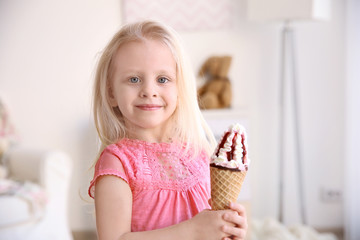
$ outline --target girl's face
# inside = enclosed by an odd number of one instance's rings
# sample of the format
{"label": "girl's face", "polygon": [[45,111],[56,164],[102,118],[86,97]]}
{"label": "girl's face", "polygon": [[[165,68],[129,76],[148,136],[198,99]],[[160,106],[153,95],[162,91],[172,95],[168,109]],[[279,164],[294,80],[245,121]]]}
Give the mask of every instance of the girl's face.
{"label": "girl's face", "polygon": [[170,122],[170,118],[176,109],[177,103],[176,63],[170,50],[165,44],[159,41],[149,39],[144,41],[129,42],[121,46],[114,57],[112,68],[111,89],[110,100],[113,107],[118,107],[123,115],[126,127],[138,136],[145,133],[148,136],[160,136]]}

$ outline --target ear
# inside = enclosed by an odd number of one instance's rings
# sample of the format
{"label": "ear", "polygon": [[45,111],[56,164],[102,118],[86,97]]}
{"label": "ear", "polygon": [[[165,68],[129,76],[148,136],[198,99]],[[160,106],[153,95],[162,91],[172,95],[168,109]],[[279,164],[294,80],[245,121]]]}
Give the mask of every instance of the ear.
{"label": "ear", "polygon": [[211,60],[211,58],[208,58],[203,64],[200,69],[198,75],[199,77],[203,77],[206,73],[208,70],[209,64]]}
{"label": "ear", "polygon": [[232,58],[230,57],[232,56],[225,56],[220,59],[220,61],[219,74],[222,77],[226,77],[228,73],[231,63]]}
{"label": "ear", "polygon": [[113,107],[117,107],[118,105],[115,97],[114,96],[113,92],[111,87],[108,87],[107,92],[108,90],[108,100],[112,108]]}

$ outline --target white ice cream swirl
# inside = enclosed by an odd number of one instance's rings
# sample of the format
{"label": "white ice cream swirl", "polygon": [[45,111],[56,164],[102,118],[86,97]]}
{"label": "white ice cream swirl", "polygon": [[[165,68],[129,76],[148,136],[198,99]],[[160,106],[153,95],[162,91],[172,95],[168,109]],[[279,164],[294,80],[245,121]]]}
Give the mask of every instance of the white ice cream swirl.
{"label": "white ice cream swirl", "polygon": [[[248,150],[246,133],[244,127],[237,123],[230,126],[228,130],[224,134],[219,143],[213,155],[212,155],[210,164],[214,164],[217,166],[244,171],[247,171],[250,162],[247,156],[247,148]],[[228,159],[228,153],[232,153],[232,145],[234,148],[232,156],[232,159]],[[234,145],[233,143],[233,139],[237,136]],[[223,147],[220,146],[223,141],[224,143]],[[225,142],[224,142],[224,137],[226,137]],[[243,153],[245,149],[245,154]],[[244,141],[242,142],[243,137]]]}

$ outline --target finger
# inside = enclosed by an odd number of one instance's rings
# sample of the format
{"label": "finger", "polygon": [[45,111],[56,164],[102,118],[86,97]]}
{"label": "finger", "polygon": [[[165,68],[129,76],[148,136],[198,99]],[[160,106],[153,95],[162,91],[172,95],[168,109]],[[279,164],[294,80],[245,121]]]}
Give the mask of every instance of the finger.
{"label": "finger", "polygon": [[230,209],[235,211],[241,216],[246,218],[246,210],[244,206],[238,203],[232,202],[230,202],[229,207]]}
{"label": "finger", "polygon": [[234,224],[239,227],[246,229],[247,229],[247,222],[246,218],[243,217],[238,215],[237,212],[227,212],[223,215],[223,219],[228,222],[230,222]]}
{"label": "finger", "polygon": [[244,229],[240,228],[232,227],[225,225],[222,226],[222,231],[226,234],[233,236],[233,238],[244,239],[246,235],[246,231]]}

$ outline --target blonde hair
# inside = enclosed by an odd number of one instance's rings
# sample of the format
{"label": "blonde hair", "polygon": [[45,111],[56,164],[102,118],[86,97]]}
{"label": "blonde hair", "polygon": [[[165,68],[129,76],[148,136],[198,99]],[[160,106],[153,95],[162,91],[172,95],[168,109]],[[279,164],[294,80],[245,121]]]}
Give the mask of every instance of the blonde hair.
{"label": "blonde hair", "polygon": [[181,46],[179,38],[174,30],[158,22],[150,21],[143,21],[124,25],[114,36],[105,48],[99,60],[95,76],[95,80],[93,96],[93,111],[95,124],[101,143],[99,154],[108,145],[118,141],[126,136],[126,131],[121,112],[117,107],[112,107],[109,100],[109,92],[111,81],[111,67],[113,59],[117,51],[123,44],[134,41],[143,41],[147,39],[153,39],[161,41],[167,45],[171,51],[175,60],[177,69],[178,104],[172,118],[175,125],[173,138],[180,142],[187,144],[187,150],[190,144],[197,154],[204,149],[210,154],[215,142],[213,135],[205,121],[198,106],[197,99],[195,76]]}

